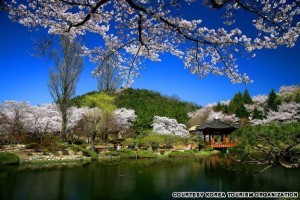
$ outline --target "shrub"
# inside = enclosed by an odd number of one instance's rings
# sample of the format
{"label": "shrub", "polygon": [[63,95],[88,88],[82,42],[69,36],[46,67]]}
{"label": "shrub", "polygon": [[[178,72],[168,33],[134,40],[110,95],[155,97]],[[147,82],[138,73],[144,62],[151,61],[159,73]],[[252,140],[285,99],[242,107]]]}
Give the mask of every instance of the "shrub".
{"label": "shrub", "polygon": [[150,134],[152,135],[149,135],[145,137],[142,139],[142,143],[147,145],[151,147],[154,150],[158,149],[161,144],[164,144],[164,138],[159,135],[154,134]]}
{"label": "shrub", "polygon": [[183,152],[184,151],[180,151],[174,150],[173,152],[172,150],[169,154],[169,157],[189,157],[194,155],[195,154],[192,150],[188,150]]}
{"label": "shrub", "polygon": [[86,149],[78,145],[73,144],[72,146],[74,151],[82,151],[85,156],[91,157],[92,160],[96,160],[98,156],[97,157],[97,153],[92,151],[93,150],[87,149]]}
{"label": "shrub", "polygon": [[210,146],[208,146],[204,148],[203,151],[213,151],[215,149]]}
{"label": "shrub", "polygon": [[121,150],[113,151],[109,152],[108,155],[115,156],[113,157],[120,156],[122,158],[136,158],[136,152],[131,149],[119,149]]}
{"label": "shrub", "polygon": [[146,150],[141,150],[137,152],[139,158],[156,158],[157,156],[157,155],[150,151]]}
{"label": "shrub", "polygon": [[125,145],[128,146],[135,146],[136,145],[136,141],[131,138],[126,138],[128,139],[124,139],[126,140],[121,143]]}
{"label": "shrub", "polygon": [[119,153],[121,158],[136,158],[136,152],[131,149],[122,149],[118,150]]}
{"label": "shrub", "polygon": [[0,165],[9,165],[18,164],[19,162],[19,157],[17,155],[10,153],[0,153]]}

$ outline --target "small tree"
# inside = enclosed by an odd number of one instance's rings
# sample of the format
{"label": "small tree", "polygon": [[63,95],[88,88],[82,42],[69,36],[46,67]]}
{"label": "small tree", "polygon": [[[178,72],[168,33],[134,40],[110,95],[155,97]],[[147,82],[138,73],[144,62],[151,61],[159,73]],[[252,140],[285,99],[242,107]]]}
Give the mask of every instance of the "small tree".
{"label": "small tree", "polygon": [[60,44],[61,50],[54,51],[52,54],[52,57],[55,62],[55,69],[51,69],[49,72],[49,81],[48,85],[49,87],[50,93],[55,102],[58,106],[61,113],[62,119],[61,135],[64,140],[66,139],[67,126],[68,116],[68,110],[71,106],[70,98],[74,96],[77,82],[81,73],[83,69],[83,59],[80,54],[80,44],[72,40],[66,36],[60,36]]}
{"label": "small tree", "polygon": [[0,104],[0,128],[1,134],[4,140],[2,141],[6,140],[8,142],[12,143],[16,142],[16,137],[21,135],[24,131],[24,121],[25,119],[30,106],[27,102],[6,101]]}
{"label": "small tree", "polygon": [[90,138],[90,142],[91,150],[95,152],[94,142],[95,142],[96,137],[100,132],[102,127],[101,123],[102,117],[102,113],[100,109],[98,108],[91,108],[93,109],[89,109],[84,115],[83,118],[85,126],[85,128],[89,138]]}
{"label": "small tree", "polygon": [[253,102],[248,90],[246,89],[244,92],[243,97],[244,103],[247,104],[253,104]]}
{"label": "small tree", "polygon": [[281,103],[280,99],[279,99],[277,94],[275,92],[273,88],[272,90],[269,94],[267,101],[267,104],[270,109],[277,112],[280,104],[281,104]]}
{"label": "small tree", "polygon": [[255,107],[252,113],[252,118],[254,119],[258,119],[262,120],[264,118],[264,114],[263,111],[262,111],[258,109],[256,108],[258,107]]}

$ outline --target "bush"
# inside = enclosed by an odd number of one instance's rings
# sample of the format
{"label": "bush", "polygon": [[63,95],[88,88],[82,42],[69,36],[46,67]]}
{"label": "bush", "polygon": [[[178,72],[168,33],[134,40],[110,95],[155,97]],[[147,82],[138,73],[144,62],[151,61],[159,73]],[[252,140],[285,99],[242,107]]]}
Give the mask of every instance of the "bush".
{"label": "bush", "polygon": [[19,162],[19,157],[17,155],[10,153],[0,153],[0,165],[9,165],[18,164]]}
{"label": "bush", "polygon": [[32,149],[36,152],[41,152],[43,148],[44,148],[46,147],[42,144],[38,143],[29,143],[31,144],[27,144],[25,148],[28,149]]}
{"label": "bush", "polygon": [[156,158],[157,156],[157,155],[150,151],[146,150],[141,150],[137,152],[139,158]]}
{"label": "bush", "polygon": [[204,148],[203,151],[213,151],[215,149],[210,146],[208,146]]}
{"label": "bush", "polygon": [[113,157],[120,156],[122,158],[136,158],[136,152],[131,149],[119,149],[121,150],[111,151],[107,154],[113,156],[115,156]]}
{"label": "bush", "polygon": [[183,151],[185,152],[181,151],[173,150],[175,151],[172,151],[169,153],[169,157],[187,157],[194,156],[195,153],[191,150]]}
{"label": "bush", "polygon": [[152,135],[149,135],[143,138],[141,142],[141,143],[151,147],[154,150],[158,149],[160,145],[164,144],[164,138],[159,135],[155,134],[150,134]]}
{"label": "bush", "polygon": [[97,153],[92,151],[93,150],[83,148],[83,147],[73,144],[72,146],[74,151],[82,151],[85,156],[90,157],[91,157],[92,160],[96,160],[98,156],[97,157]]}
{"label": "bush", "polygon": [[116,152],[119,152],[121,158],[136,158],[136,152],[131,149],[121,149]]}
{"label": "bush", "polygon": [[128,146],[135,146],[136,145],[136,141],[131,138],[126,138],[128,139],[124,139],[126,140],[121,143],[125,145]]}

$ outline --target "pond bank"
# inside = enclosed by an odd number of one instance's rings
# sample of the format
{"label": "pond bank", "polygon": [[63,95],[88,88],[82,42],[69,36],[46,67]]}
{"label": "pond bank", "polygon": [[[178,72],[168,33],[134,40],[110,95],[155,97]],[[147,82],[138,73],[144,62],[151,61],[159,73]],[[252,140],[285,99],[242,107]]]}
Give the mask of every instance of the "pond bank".
{"label": "pond bank", "polygon": [[139,160],[142,159],[154,159],[161,160],[165,158],[175,159],[192,158],[202,158],[211,156],[216,155],[220,153],[219,151],[198,151],[194,150],[179,151],[175,150],[167,152],[162,153],[145,150],[135,151],[127,149],[110,152],[105,152],[97,154],[96,158],[85,154],[81,151],[75,152],[71,150],[64,152],[59,152],[55,154],[51,153],[46,154],[41,152],[26,152],[22,150],[15,149],[11,151],[0,152],[0,154],[7,154],[16,155],[18,158],[17,162],[9,164],[31,165],[38,166],[68,165],[68,164],[72,165],[73,163],[78,164],[85,164],[94,161],[106,162],[122,160],[135,159]]}

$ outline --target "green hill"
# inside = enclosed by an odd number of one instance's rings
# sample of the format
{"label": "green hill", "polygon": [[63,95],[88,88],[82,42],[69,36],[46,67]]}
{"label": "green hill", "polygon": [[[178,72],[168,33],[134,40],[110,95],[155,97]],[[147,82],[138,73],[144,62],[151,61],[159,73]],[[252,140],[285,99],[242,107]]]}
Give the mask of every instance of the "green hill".
{"label": "green hill", "polygon": [[113,95],[100,92],[91,92],[74,98],[73,101],[75,105],[79,107],[86,106],[94,107],[95,106],[105,107],[107,106],[111,107],[111,103],[118,108],[124,107],[122,108],[134,109],[138,117],[135,123],[135,128],[138,132],[148,129],[152,129],[151,125],[153,120],[153,116],[163,116],[176,119],[180,123],[186,124],[188,122],[188,118],[187,113],[195,110],[201,107],[193,103],[185,102],[177,98],[169,97],[160,94],[160,93],[143,89],[133,89],[129,88],[121,91]]}

